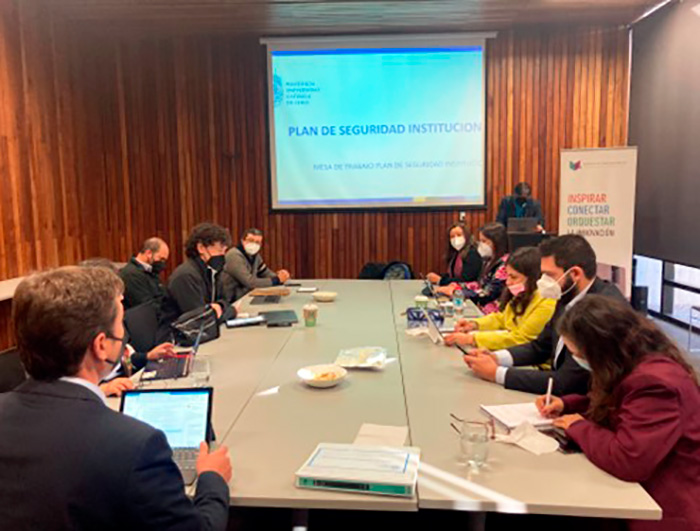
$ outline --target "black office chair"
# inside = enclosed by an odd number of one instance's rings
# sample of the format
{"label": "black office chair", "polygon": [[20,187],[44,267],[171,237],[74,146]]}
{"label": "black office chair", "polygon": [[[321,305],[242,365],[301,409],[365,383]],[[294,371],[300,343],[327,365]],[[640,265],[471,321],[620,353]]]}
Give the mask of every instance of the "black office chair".
{"label": "black office chair", "polygon": [[129,343],[138,352],[147,352],[157,345],[158,321],[157,311],[154,304],[150,303],[145,303],[125,311],[124,323],[130,337]]}
{"label": "black office chair", "polygon": [[24,368],[19,356],[19,352],[17,348],[12,348],[0,353],[0,393],[11,391],[26,380],[27,378]]}

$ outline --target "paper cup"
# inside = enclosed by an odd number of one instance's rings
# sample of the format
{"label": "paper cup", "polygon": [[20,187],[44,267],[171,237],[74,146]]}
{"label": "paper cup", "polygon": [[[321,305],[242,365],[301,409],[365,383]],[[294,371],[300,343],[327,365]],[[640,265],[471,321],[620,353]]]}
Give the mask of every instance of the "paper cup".
{"label": "paper cup", "polygon": [[417,295],[414,299],[415,306],[419,308],[427,309],[428,305],[428,297],[421,295]]}
{"label": "paper cup", "polygon": [[317,323],[318,311],[318,306],[314,304],[308,304],[303,307],[303,314],[306,327],[315,327]]}

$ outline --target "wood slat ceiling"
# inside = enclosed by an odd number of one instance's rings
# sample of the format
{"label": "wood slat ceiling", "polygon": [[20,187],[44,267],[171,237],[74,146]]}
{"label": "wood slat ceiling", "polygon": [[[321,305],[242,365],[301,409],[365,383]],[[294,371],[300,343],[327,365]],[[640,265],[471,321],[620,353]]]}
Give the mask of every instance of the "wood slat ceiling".
{"label": "wood slat ceiling", "polygon": [[629,23],[653,6],[659,4],[660,0],[427,0],[337,0],[333,1],[315,0],[54,0],[41,0],[49,3],[53,9],[71,19],[107,23],[102,24],[116,29],[177,28],[184,30],[223,30],[248,33],[271,34],[311,34],[414,30],[452,31],[457,30],[501,30],[523,25],[550,24],[600,24],[613,25]]}

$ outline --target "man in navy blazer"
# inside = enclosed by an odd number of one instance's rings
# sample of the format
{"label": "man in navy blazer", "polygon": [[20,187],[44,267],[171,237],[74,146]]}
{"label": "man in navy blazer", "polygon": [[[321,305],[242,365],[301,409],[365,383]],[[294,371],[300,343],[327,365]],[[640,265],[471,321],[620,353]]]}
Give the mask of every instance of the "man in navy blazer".
{"label": "man in navy blazer", "polygon": [[231,477],[231,465],[226,447],[210,453],[203,442],[197,464],[199,478],[193,501],[186,496],[182,476],[172,458],[172,452],[163,433],[137,420],[120,414],[108,408],[97,384],[122,358],[127,338],[123,325],[122,282],[114,273],[102,268],[65,267],[27,277],[18,287],[13,302],[13,314],[20,355],[30,379],[13,391],[0,396],[0,529],[16,530],[111,529],[225,530],[228,522],[229,499],[228,482]]}

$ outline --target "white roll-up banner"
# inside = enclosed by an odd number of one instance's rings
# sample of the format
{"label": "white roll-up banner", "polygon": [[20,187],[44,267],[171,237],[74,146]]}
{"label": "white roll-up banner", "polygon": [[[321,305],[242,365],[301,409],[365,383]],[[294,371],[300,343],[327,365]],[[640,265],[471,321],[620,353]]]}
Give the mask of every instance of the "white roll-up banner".
{"label": "white roll-up banner", "polygon": [[561,151],[561,166],[559,234],[580,234],[590,242],[596,252],[601,275],[614,281],[629,298],[631,293],[637,154],[637,147],[624,147],[620,148],[574,149]]}

